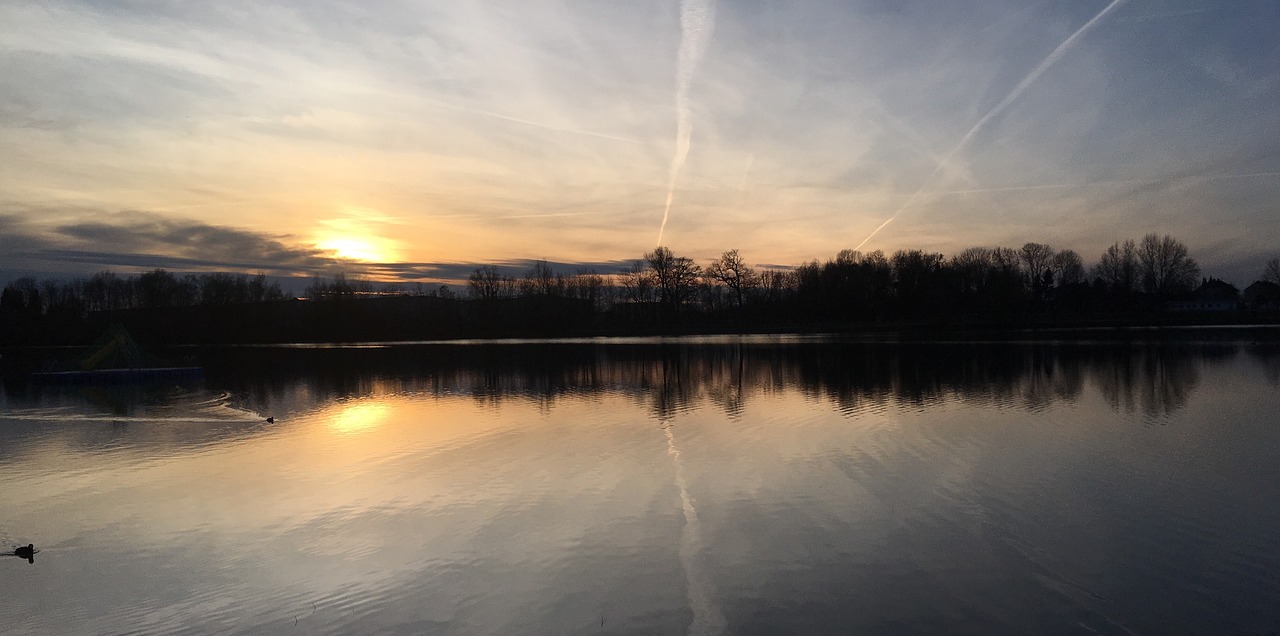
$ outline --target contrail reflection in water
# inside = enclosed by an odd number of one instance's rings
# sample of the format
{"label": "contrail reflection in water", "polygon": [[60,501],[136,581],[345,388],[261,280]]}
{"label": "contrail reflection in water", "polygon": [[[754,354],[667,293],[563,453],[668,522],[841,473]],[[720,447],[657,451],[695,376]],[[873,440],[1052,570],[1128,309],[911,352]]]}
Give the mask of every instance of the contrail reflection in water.
{"label": "contrail reflection in water", "polygon": [[686,575],[688,601],[693,614],[693,620],[687,632],[691,636],[723,634],[727,626],[723,612],[715,601],[713,585],[707,576],[697,566],[697,559],[703,548],[700,523],[694,500],[689,494],[685,478],[681,454],[676,445],[671,423],[666,423],[662,427],[666,436],[668,447],[668,454],[672,459],[675,470],[675,482],[680,494],[685,521],[681,536],[680,560]]}

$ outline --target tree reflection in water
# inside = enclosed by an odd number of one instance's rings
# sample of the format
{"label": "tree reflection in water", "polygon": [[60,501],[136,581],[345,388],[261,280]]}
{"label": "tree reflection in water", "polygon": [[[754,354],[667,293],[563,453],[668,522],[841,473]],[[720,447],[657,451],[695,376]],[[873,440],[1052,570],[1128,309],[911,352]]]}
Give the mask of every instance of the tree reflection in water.
{"label": "tree reflection in water", "polygon": [[496,406],[509,399],[535,400],[546,409],[568,395],[626,394],[644,404],[659,420],[704,403],[715,404],[733,418],[757,395],[799,390],[807,397],[827,400],[846,414],[884,408],[891,403],[920,407],[950,401],[1038,412],[1056,403],[1077,401],[1088,383],[1096,387],[1113,410],[1159,418],[1183,409],[1200,382],[1201,365],[1233,361],[1244,347],[1275,383],[1280,374],[1280,353],[1275,348],[1226,344],[1089,344],[758,342],[641,341],[610,342],[443,344],[375,348],[243,349],[205,352],[208,383],[247,397],[258,412],[306,411],[327,400],[399,393],[473,396],[477,401]]}

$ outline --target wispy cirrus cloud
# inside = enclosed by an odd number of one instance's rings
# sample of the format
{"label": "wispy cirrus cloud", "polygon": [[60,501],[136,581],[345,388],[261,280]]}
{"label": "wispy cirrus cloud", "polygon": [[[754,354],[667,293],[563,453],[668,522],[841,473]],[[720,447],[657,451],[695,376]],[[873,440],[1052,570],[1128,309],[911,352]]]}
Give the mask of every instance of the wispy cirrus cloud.
{"label": "wispy cirrus cloud", "polygon": [[[285,263],[297,270],[321,266],[308,246],[325,221],[362,209],[372,218],[402,219],[394,229],[354,216],[355,231],[394,233],[402,260],[418,264],[506,262],[545,257],[564,262],[609,262],[633,258],[652,248],[652,230],[668,196],[678,203],[662,239],[678,252],[706,260],[731,247],[760,262],[797,263],[855,246],[898,210],[910,210],[910,223],[893,222],[866,244],[867,249],[926,247],[952,252],[972,244],[1046,242],[1090,252],[1142,227],[1171,232],[1225,259],[1280,243],[1274,192],[1280,105],[1280,26],[1271,3],[1186,0],[1159,5],[1091,0],[1069,3],[897,2],[717,3],[714,43],[695,56],[679,3],[566,3],[550,0],[497,0],[483,3],[325,2],[118,3],[83,0],[0,4],[0,190],[18,220],[38,232],[50,251],[22,268],[85,268],[135,252],[150,265],[171,256],[173,267]],[[673,69],[680,70],[682,42],[686,42],[684,95],[677,113],[697,135],[672,180]],[[144,222],[69,215],[68,209],[143,210],[157,216]],[[93,242],[94,222],[138,228],[120,247]],[[193,219],[215,228],[237,228],[281,248],[188,225]],[[192,231],[166,234],[160,220]],[[247,250],[234,255],[218,248],[224,242]],[[1099,185],[1143,180],[1140,188]]]}

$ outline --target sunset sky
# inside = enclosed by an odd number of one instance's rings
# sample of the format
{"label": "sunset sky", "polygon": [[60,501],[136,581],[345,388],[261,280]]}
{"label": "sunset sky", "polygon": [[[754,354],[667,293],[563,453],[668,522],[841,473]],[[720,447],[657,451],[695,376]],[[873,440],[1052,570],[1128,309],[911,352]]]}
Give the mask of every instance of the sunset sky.
{"label": "sunset sky", "polygon": [[968,246],[1041,242],[1078,251],[1090,265],[1110,243],[1157,230],[1184,240],[1207,274],[1247,286],[1280,251],[1280,5],[1276,0],[968,0],[964,1],[600,0],[190,2],[0,1],[0,279],[113,271],[239,271],[303,277],[342,270],[388,279],[450,280],[483,263],[525,266],[529,258],[608,272],[662,243],[703,263],[734,247],[753,265],[792,265],[862,245],[863,251],[920,248],[951,254]]}

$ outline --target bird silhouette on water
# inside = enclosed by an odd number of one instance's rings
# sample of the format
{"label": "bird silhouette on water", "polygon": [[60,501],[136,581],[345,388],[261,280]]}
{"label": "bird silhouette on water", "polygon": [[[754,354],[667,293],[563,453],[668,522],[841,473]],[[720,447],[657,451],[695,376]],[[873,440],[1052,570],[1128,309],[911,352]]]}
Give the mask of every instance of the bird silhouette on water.
{"label": "bird silhouette on water", "polygon": [[11,553],[15,556],[27,559],[30,563],[34,563],[34,554],[39,551],[34,549],[34,544],[29,544],[26,546],[17,548]]}

